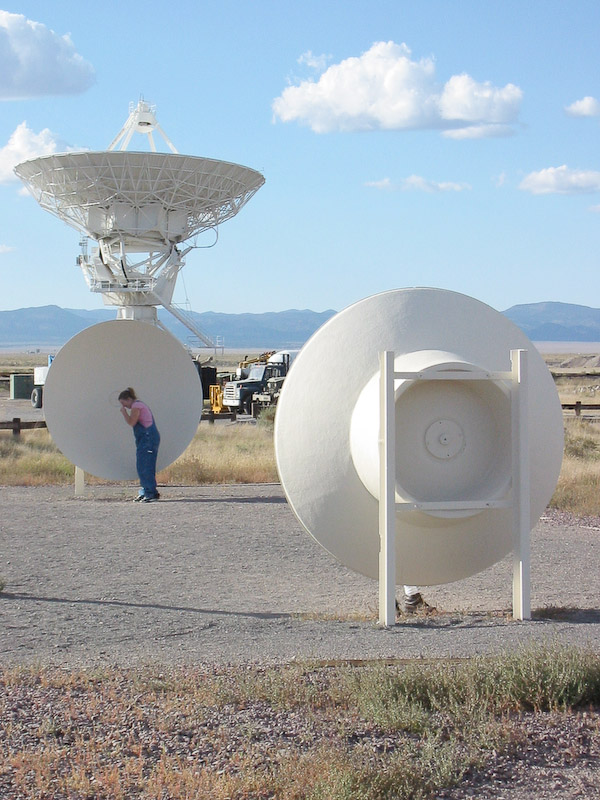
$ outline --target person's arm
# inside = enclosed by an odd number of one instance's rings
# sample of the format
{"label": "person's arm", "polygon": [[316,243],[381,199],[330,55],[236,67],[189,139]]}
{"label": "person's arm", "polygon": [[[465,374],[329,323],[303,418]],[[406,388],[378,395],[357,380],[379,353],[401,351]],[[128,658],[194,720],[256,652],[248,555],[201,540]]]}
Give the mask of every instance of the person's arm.
{"label": "person's arm", "polygon": [[121,406],[121,412],[124,418],[128,425],[132,426],[132,427],[136,425],[139,419],[140,413],[140,408],[132,408],[129,410],[123,406]]}

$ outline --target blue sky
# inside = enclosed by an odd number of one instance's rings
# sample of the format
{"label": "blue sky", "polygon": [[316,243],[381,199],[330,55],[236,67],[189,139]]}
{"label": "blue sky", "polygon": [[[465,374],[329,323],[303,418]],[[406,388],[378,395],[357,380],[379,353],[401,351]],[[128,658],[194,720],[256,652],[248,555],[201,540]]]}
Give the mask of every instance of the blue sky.
{"label": "blue sky", "polygon": [[599,307],[600,201],[600,4],[594,0],[222,0],[217,2],[106,0],[102,3],[37,0],[2,6],[0,25],[0,310],[52,304],[73,308],[101,308],[101,297],[90,293],[75,263],[80,235],[37,205],[11,171],[18,161],[71,148],[105,150],[126,120],[130,103],[142,98],[156,106],[158,120],[179,152],[241,163],[263,173],[267,182],[236,218],[223,224],[216,247],[190,251],[174,297],[197,311],[260,312],[300,308],[339,310],[378,291],[411,286],[432,286],[463,292],[502,310],[517,304],[551,300]]}

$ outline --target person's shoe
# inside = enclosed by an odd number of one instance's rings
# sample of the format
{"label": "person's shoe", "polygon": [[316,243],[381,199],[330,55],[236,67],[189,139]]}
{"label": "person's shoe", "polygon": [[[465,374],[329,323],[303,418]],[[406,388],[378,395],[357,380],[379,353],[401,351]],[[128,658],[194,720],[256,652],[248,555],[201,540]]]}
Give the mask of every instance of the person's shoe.
{"label": "person's shoe", "polygon": [[154,495],[150,496],[143,495],[141,499],[141,502],[149,503],[150,502],[155,502],[159,500],[160,496],[158,492]]}
{"label": "person's shoe", "polygon": [[134,498],[134,502],[140,502],[144,501],[145,497],[146,496],[142,493],[139,494]]}
{"label": "person's shoe", "polygon": [[407,614],[423,613],[427,614],[435,611],[435,608],[431,606],[425,601],[420,592],[412,595],[404,595],[403,606],[404,612]]}

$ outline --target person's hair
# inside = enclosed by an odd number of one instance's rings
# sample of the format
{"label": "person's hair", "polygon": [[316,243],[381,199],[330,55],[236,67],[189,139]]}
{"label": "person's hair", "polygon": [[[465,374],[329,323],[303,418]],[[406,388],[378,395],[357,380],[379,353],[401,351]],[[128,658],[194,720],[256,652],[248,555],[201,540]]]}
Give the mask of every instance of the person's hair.
{"label": "person's hair", "polygon": [[137,400],[136,393],[132,387],[128,387],[128,388],[122,391],[118,396],[118,400],[126,400],[128,399]]}

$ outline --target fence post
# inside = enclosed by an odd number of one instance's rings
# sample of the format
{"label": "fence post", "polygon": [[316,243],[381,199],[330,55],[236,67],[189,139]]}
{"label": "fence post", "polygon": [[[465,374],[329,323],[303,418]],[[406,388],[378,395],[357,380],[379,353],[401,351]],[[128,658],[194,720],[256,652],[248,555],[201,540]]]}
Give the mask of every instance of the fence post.
{"label": "fence post", "polygon": [[581,401],[576,401],[575,406],[575,415],[576,417],[580,417],[581,413]]}
{"label": "fence post", "polygon": [[13,436],[19,437],[21,430],[21,419],[17,417],[12,419],[12,430]]}

